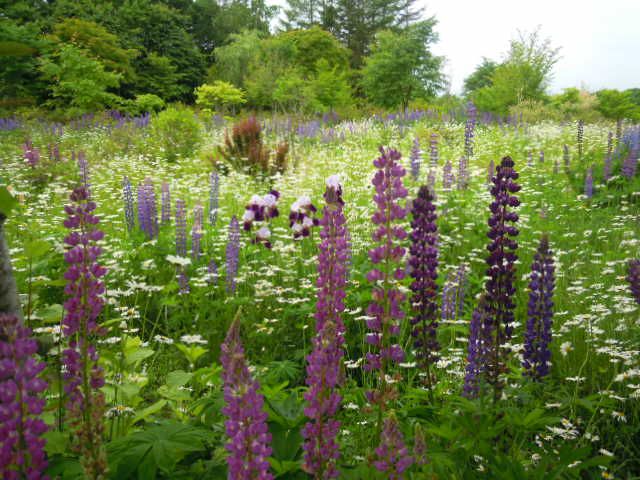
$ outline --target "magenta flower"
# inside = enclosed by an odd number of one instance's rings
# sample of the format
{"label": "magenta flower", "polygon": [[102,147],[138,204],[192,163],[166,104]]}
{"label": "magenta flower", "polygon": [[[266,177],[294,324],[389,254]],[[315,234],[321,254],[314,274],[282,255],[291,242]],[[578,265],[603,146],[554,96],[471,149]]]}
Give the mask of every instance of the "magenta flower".
{"label": "magenta flower", "polygon": [[318,262],[318,299],[316,305],[316,336],[313,341],[313,350],[307,359],[307,384],[309,388],[305,395],[307,402],[305,414],[310,420],[303,429],[305,455],[303,468],[317,479],[338,478],[339,474],[336,465],[340,452],[336,439],[340,424],[334,417],[338,410],[342,398],[337,391],[342,382],[341,365],[342,361],[345,327],[341,317],[344,307],[345,290],[347,279],[348,242],[340,186],[335,176],[327,180],[327,187],[325,195],[326,204],[320,224],[322,228]]}
{"label": "magenta flower", "polygon": [[224,405],[222,412],[228,419],[225,423],[225,429],[228,440],[226,448],[229,453],[227,460],[229,480],[270,480],[274,477],[269,472],[269,463],[267,459],[271,454],[271,435],[266,424],[268,416],[263,410],[264,398],[258,391],[260,387],[258,382],[252,378],[244,355],[244,350],[241,343],[239,327],[239,317],[237,316],[232,323],[221,347],[220,359],[223,369],[222,377],[224,384]]}
{"label": "magenta flower", "polygon": [[47,387],[47,383],[38,376],[45,367],[44,363],[36,360],[34,356],[37,351],[37,342],[30,337],[32,331],[20,325],[19,319],[14,315],[0,314],[0,476],[7,480],[31,479],[36,480],[49,478],[43,474],[47,466],[44,450],[45,440],[41,437],[47,430],[47,426],[39,417],[43,410],[45,401],[39,396]]}

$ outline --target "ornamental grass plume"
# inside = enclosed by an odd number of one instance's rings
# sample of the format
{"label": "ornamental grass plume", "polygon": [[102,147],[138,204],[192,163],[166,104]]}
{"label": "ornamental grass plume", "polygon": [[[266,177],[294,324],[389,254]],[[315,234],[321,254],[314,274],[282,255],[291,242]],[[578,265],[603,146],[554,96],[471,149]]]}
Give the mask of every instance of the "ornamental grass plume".
{"label": "ornamental grass plume", "polygon": [[385,473],[386,478],[390,480],[399,480],[404,478],[404,473],[414,462],[413,458],[409,453],[408,449],[404,443],[403,436],[395,416],[391,416],[385,419],[381,435],[381,440],[380,445],[375,449],[376,459],[373,463],[376,469],[381,472]]}
{"label": "ornamental grass plume", "polygon": [[640,304],[640,259],[633,259],[629,261],[628,270],[627,280],[629,284],[631,292],[633,296],[636,301],[636,303]]}
{"label": "ornamental grass plume", "polygon": [[264,411],[264,397],[258,393],[260,385],[250,374],[240,337],[239,311],[227,332],[227,336],[221,346],[220,361],[223,369],[222,376],[224,387],[224,406],[221,412],[228,418],[225,422],[225,430],[228,440],[225,446],[227,452],[228,480],[270,480],[274,477],[269,472],[268,458],[271,454],[271,435],[268,430],[267,423],[268,416]]}
{"label": "ornamental grass plume", "polygon": [[74,190],[70,197],[73,204],[65,207],[68,217],[63,223],[70,231],[64,242],[69,247],[64,256],[69,267],[64,276],[67,281],[65,292],[68,298],[64,304],[63,333],[69,340],[69,347],[61,354],[66,370],[64,375],[67,400],[67,413],[71,419],[70,423],[74,430],[73,445],[79,451],[85,475],[92,480],[105,478],[107,468],[105,451],[102,444],[104,403],[104,396],[100,389],[104,384],[103,370],[98,363],[98,353],[95,347],[96,338],[105,334],[97,322],[103,306],[104,285],[101,279],[107,272],[97,261],[102,249],[95,244],[105,236],[96,226],[100,220],[92,213],[97,205],[89,199],[88,192],[83,186]]}
{"label": "ornamental grass plume", "polygon": [[433,202],[433,198],[427,186],[421,186],[417,198],[412,202],[411,242],[409,263],[413,280],[410,288],[413,294],[411,299],[414,315],[411,321],[416,357],[426,375],[426,383],[430,391],[435,382],[435,377],[432,376],[431,367],[438,359],[439,344],[436,337],[438,324],[437,319],[438,310],[436,286],[438,261],[437,232],[435,206]]}
{"label": "ornamental grass plume", "polygon": [[234,214],[230,222],[228,234],[228,239],[226,247],[226,290],[228,294],[234,294],[236,289],[236,279],[238,271],[239,262],[240,240],[240,231],[239,222]]}
{"label": "ornamental grass plume", "polygon": [[39,395],[47,389],[47,383],[38,376],[45,367],[44,363],[33,358],[37,351],[37,342],[31,338],[31,330],[22,326],[17,316],[2,313],[0,317],[0,475],[3,479],[10,480],[32,479],[37,480],[49,478],[44,474],[47,464],[44,450],[45,442],[42,436],[47,430],[47,426],[39,417],[43,410],[45,402]]}
{"label": "ornamental grass plume", "polygon": [[317,479],[339,478],[339,473],[336,465],[340,455],[337,439],[340,423],[335,417],[342,399],[337,390],[343,382],[342,363],[345,327],[342,318],[347,280],[348,243],[347,239],[346,220],[343,211],[342,190],[336,175],[327,179],[327,187],[324,196],[326,203],[320,223],[321,227],[318,260],[318,299],[316,305],[316,335],[313,341],[313,351],[307,358],[307,377],[306,382],[309,388],[305,395],[307,403],[305,414],[309,419],[301,432],[305,440],[303,447],[305,451],[303,469]]}
{"label": "ornamental grass plume", "polygon": [[553,296],[555,284],[555,271],[553,254],[549,247],[549,241],[547,236],[543,235],[541,239],[531,267],[529,287],[528,317],[524,341],[523,364],[524,374],[535,379],[540,379],[549,373],[551,355],[548,344],[552,341]]}
{"label": "ornamental grass plume", "polygon": [[396,242],[406,240],[407,234],[403,228],[397,224],[405,218],[407,212],[398,202],[409,194],[401,181],[406,172],[399,162],[401,155],[397,150],[380,148],[381,156],[375,160],[374,164],[378,169],[372,181],[375,189],[374,199],[378,210],[372,215],[372,222],[377,226],[371,238],[379,245],[369,251],[370,260],[376,266],[367,274],[367,279],[374,284],[371,302],[367,310],[369,318],[366,322],[370,332],[366,337],[366,341],[371,347],[371,351],[366,354],[365,370],[379,372],[380,391],[369,392],[369,400],[382,406],[388,385],[386,379],[387,371],[391,364],[403,361],[404,352],[401,346],[392,339],[400,334],[400,321],[405,317],[401,307],[406,295],[400,290],[398,283],[405,275],[405,270],[400,264],[406,249]]}
{"label": "ornamental grass plume", "polygon": [[503,158],[492,180],[491,193],[494,199],[490,206],[491,215],[488,221],[489,230],[487,235],[490,241],[487,247],[489,255],[486,261],[488,267],[486,271],[487,280],[485,286],[489,321],[491,321],[494,340],[488,364],[488,381],[494,388],[494,400],[497,400],[502,387],[501,374],[506,371],[506,357],[508,350],[503,346],[511,337],[514,319],[515,269],[517,242],[513,239],[520,233],[514,225],[520,217],[511,209],[519,206],[520,202],[515,195],[521,188],[516,182],[519,176],[515,170],[513,160],[508,156]]}

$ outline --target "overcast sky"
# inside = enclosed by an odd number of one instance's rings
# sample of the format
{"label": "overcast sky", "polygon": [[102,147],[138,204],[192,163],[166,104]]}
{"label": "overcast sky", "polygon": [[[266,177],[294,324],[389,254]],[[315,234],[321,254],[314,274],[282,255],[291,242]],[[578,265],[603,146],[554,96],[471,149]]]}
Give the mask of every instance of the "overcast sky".
{"label": "overcast sky", "polygon": [[[550,38],[554,46],[561,47],[561,58],[555,68],[551,89],[554,93],[570,86],[583,86],[590,90],[609,88],[625,89],[640,86],[640,0],[417,0],[425,9],[425,16],[435,15],[438,21],[437,30],[441,39],[433,50],[438,54],[446,57],[445,73],[450,77],[452,93],[460,93],[464,78],[472,72],[483,56],[496,60],[502,59],[509,46],[509,40],[516,37],[518,30],[533,31],[539,24],[542,36]],[[273,4],[285,5],[285,0],[273,0]]]}

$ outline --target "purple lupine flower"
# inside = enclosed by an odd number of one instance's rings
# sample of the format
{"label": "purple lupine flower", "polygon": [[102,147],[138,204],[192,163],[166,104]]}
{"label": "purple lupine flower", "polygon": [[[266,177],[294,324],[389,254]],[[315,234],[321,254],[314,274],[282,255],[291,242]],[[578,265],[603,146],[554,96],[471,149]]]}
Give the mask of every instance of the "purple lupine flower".
{"label": "purple lupine flower", "polygon": [[186,224],[186,206],[184,200],[178,198],[176,201],[175,217],[176,235],[176,255],[180,257],[186,257],[187,253]]}
{"label": "purple lupine flower", "polygon": [[411,173],[413,180],[418,180],[420,172],[421,160],[421,154],[419,138],[416,136],[414,139],[413,144],[410,155],[410,161]]}
{"label": "purple lupine flower", "polygon": [[608,133],[607,142],[607,156],[613,156],[613,132],[609,131]]}
{"label": "purple lupine flower", "polygon": [[100,220],[92,213],[97,205],[89,199],[89,194],[83,186],[72,191],[70,198],[73,204],[64,207],[68,217],[63,223],[70,231],[64,242],[69,248],[63,257],[69,266],[64,276],[67,282],[64,292],[68,297],[64,304],[65,314],[62,321],[63,333],[69,340],[68,348],[64,350],[62,356],[66,371],[64,375],[67,398],[67,411],[75,428],[74,445],[79,451],[83,468],[88,478],[102,478],[107,469],[105,452],[102,444],[104,396],[100,389],[104,384],[103,368],[98,365],[98,353],[94,344],[97,337],[104,335],[104,330],[96,323],[103,306],[104,284],[101,279],[107,272],[97,261],[102,249],[95,244],[105,236],[96,226]]}
{"label": "purple lupine flower", "polygon": [[229,480],[270,480],[274,477],[269,472],[268,458],[271,454],[271,435],[268,430],[267,423],[268,416],[264,411],[264,397],[258,393],[260,385],[250,374],[240,337],[239,316],[236,316],[230,327],[225,340],[221,346],[220,361],[223,369],[222,376],[224,387],[224,406],[221,412],[228,418],[225,422],[225,431],[228,438],[225,448],[229,453],[227,460]]}
{"label": "purple lupine flower", "polygon": [[436,170],[432,168],[430,168],[428,172],[427,179],[427,186],[430,190],[433,196],[435,197],[436,172]]}
{"label": "purple lupine flower", "polygon": [[303,238],[309,236],[313,227],[319,225],[318,219],[314,218],[314,214],[318,211],[312,203],[308,195],[303,195],[296,200],[292,205],[289,217],[290,222],[289,224],[293,232],[293,239]]}
{"label": "purple lupine flower", "polygon": [[613,170],[613,159],[612,155],[607,155],[604,160],[603,169],[603,177],[605,182],[608,181],[611,177]]}
{"label": "purple lupine flower", "polygon": [[199,260],[201,253],[201,239],[203,235],[203,206],[198,203],[194,208],[194,221],[192,229],[192,257],[195,261]]}
{"label": "purple lupine flower", "polygon": [[161,189],[161,223],[164,224],[170,223],[171,217],[171,204],[170,187],[167,182],[163,182]]}
{"label": "purple lupine flower", "polygon": [[304,462],[304,470],[318,479],[338,478],[339,474],[336,465],[340,455],[337,439],[340,423],[334,418],[338,410],[342,398],[336,389],[342,384],[342,362],[345,327],[341,316],[345,307],[344,302],[347,277],[348,243],[345,217],[343,211],[342,191],[337,176],[332,176],[327,181],[327,187],[324,196],[326,203],[320,223],[322,229],[320,233],[321,241],[319,246],[316,315],[316,335],[313,341],[313,351],[307,358],[307,377],[306,382],[309,388],[305,395],[306,402],[305,415],[310,419],[304,426],[302,434],[305,439],[303,447],[305,451]]}
{"label": "purple lupine flower", "polygon": [[576,136],[578,151],[578,155],[579,159],[582,159],[583,155],[584,141],[584,122],[583,120],[579,120],[577,124],[577,132]]}
{"label": "purple lupine flower", "polygon": [[593,178],[592,168],[590,166],[585,177],[584,190],[584,194],[587,199],[591,199],[593,196],[593,191],[594,187]]}
{"label": "purple lupine flower", "polygon": [[123,193],[124,206],[125,220],[127,227],[128,231],[132,231],[135,227],[134,208],[134,203],[131,183],[130,182],[127,176],[125,176],[122,181]]}
{"label": "purple lupine flower", "polygon": [[621,170],[622,175],[627,179],[631,179],[635,176],[637,171],[638,157],[639,150],[635,148],[631,148],[622,165]]}
{"label": "purple lupine flower", "polygon": [[190,293],[189,278],[185,266],[180,266],[179,270],[178,268],[177,278],[179,289],[179,295],[186,295]]}
{"label": "purple lupine flower", "polygon": [[565,144],[563,147],[563,159],[564,167],[567,168],[570,166],[570,155],[569,146]]}
{"label": "purple lupine flower", "polygon": [[137,202],[138,224],[140,229],[145,233],[149,230],[147,214],[145,188],[143,184],[139,184],[137,188]]}
{"label": "purple lupine flower", "polygon": [[207,283],[210,285],[217,285],[219,277],[218,272],[218,267],[214,259],[211,259],[208,265],[207,270]]}
{"label": "purple lupine flower", "polygon": [[378,371],[381,387],[379,392],[368,392],[368,398],[373,403],[378,403],[381,409],[387,389],[386,375],[389,364],[400,362],[404,359],[404,352],[401,346],[392,339],[400,334],[399,321],[405,318],[401,306],[406,297],[396,283],[405,277],[405,269],[399,265],[405,253],[405,248],[396,243],[407,238],[407,234],[403,228],[395,224],[405,218],[407,212],[398,202],[409,194],[401,181],[406,172],[399,162],[401,155],[397,150],[380,148],[381,156],[375,160],[374,164],[378,169],[372,181],[375,189],[374,200],[378,210],[372,215],[372,222],[377,226],[371,238],[379,245],[369,251],[370,260],[377,267],[368,272],[367,279],[374,284],[372,295],[372,301],[367,310],[369,318],[366,323],[369,330],[366,339],[372,350],[366,354],[365,371]]}
{"label": "purple lupine flower", "polygon": [[390,480],[400,480],[404,478],[404,473],[414,462],[413,458],[409,453],[409,449],[404,445],[403,435],[399,427],[397,420],[393,415],[384,420],[380,445],[375,449],[376,459],[373,464],[378,471],[385,473],[385,477]]}
{"label": "purple lupine flower", "polygon": [[451,272],[448,276],[443,288],[441,306],[442,319],[444,322],[451,321],[455,321],[463,315],[466,281],[467,265],[461,264],[458,268],[455,273]]}
{"label": "purple lupine flower", "polygon": [[414,441],[413,454],[414,460],[417,465],[422,466],[428,464],[429,460],[427,454],[427,446],[424,431],[419,422],[416,426],[414,434]]}
{"label": "purple lupine flower", "polygon": [[636,259],[629,260],[627,280],[629,284],[631,292],[633,296],[636,301],[636,303],[640,304],[640,260]]}
{"label": "purple lupine flower", "polygon": [[239,223],[234,214],[231,220],[229,227],[228,240],[226,248],[226,290],[229,295],[235,293],[236,287],[236,280],[239,264],[240,238],[240,234]]}
{"label": "purple lupine flower", "polygon": [[80,174],[81,186],[84,187],[90,197],[90,182],[89,175],[88,162],[84,151],[79,151],[77,157],[77,162]]}
{"label": "purple lupine flower", "polygon": [[457,186],[458,190],[466,190],[469,184],[469,180],[468,165],[467,159],[465,156],[461,156],[459,160],[458,165]]}
{"label": "purple lupine flower", "polygon": [[451,189],[454,181],[454,177],[452,171],[453,168],[450,160],[447,160],[443,168],[443,189],[447,190]]}
{"label": "purple lupine flower", "polygon": [[40,160],[40,153],[39,149],[33,147],[33,143],[28,140],[23,145],[24,160],[32,169],[36,167]]}
{"label": "purple lupine flower", "polygon": [[552,339],[553,295],[555,284],[554,272],[555,272],[553,254],[549,247],[549,241],[547,236],[543,234],[532,264],[529,287],[528,317],[524,339],[523,366],[525,375],[538,379],[548,375],[551,357],[549,345]]}
{"label": "purple lupine flower", "polygon": [[433,132],[430,138],[430,168],[433,169],[437,168],[439,158],[438,145],[438,137],[437,133]]}
{"label": "purple lupine flower", "polygon": [[508,156],[503,158],[496,171],[491,192],[494,199],[490,206],[491,215],[488,221],[489,231],[487,235],[490,241],[487,247],[489,255],[486,261],[488,267],[486,271],[487,280],[485,284],[489,320],[493,323],[491,331],[495,332],[492,360],[488,370],[488,382],[494,386],[494,394],[496,399],[501,388],[500,375],[506,367],[503,357],[508,352],[504,345],[511,337],[514,317],[515,269],[517,242],[513,239],[520,233],[514,225],[520,217],[511,209],[521,204],[515,195],[521,188],[516,182],[519,176],[515,170],[513,160]]}
{"label": "purple lupine flower", "polygon": [[152,239],[158,236],[158,211],[155,190],[152,178],[146,177],[144,181],[145,207],[147,209],[148,229],[148,237]]}
{"label": "purple lupine flower", "polygon": [[474,150],[474,143],[475,131],[477,119],[477,110],[473,102],[469,101],[467,105],[467,118],[465,128],[465,156],[468,160],[473,156]]}
{"label": "purple lupine flower", "polygon": [[209,206],[209,210],[208,214],[210,223],[215,226],[217,219],[219,204],[219,176],[217,172],[213,171],[210,175],[210,189]]}
{"label": "purple lupine flower", "polygon": [[427,186],[422,186],[419,190],[417,198],[412,202],[411,243],[409,264],[411,268],[411,276],[414,280],[411,285],[413,310],[415,314],[411,321],[416,357],[426,372],[427,387],[431,389],[436,380],[432,377],[430,367],[438,358],[439,345],[436,337],[438,324],[437,319],[437,287],[436,283],[438,262],[437,233],[435,206],[433,202],[433,198]]}
{"label": "purple lupine flower", "polygon": [[47,430],[47,426],[39,417],[42,413],[45,402],[39,395],[47,389],[47,383],[38,376],[47,365],[33,358],[37,351],[37,342],[31,338],[31,330],[21,325],[18,317],[14,315],[0,314],[0,476],[7,480],[34,479],[32,480],[49,479],[44,473],[47,463],[44,451],[45,441],[42,436]]}
{"label": "purple lupine flower", "polygon": [[491,337],[492,330],[490,321],[487,321],[487,306],[484,294],[480,299],[477,308],[473,311],[470,324],[468,348],[463,391],[463,395],[468,398],[476,398],[479,394],[481,377],[485,372],[489,363],[489,355],[493,341]]}

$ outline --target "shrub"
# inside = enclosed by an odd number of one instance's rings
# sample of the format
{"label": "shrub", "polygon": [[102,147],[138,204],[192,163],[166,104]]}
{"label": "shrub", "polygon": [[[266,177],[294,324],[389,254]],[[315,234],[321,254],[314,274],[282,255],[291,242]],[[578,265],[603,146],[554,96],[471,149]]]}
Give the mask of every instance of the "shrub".
{"label": "shrub", "polygon": [[261,172],[267,174],[277,172],[283,172],[286,168],[287,162],[288,144],[285,142],[279,145],[273,153],[274,159],[273,163],[270,162],[271,155],[268,148],[263,142],[262,132],[260,124],[256,118],[252,116],[234,125],[230,134],[226,131],[224,146],[219,149],[221,155],[230,162],[237,168],[248,168],[252,173]]}
{"label": "shrub", "polygon": [[137,95],[135,99],[135,105],[137,108],[138,113],[156,113],[162,110],[165,106],[165,102],[158,96],[154,94],[143,94],[141,95]]}
{"label": "shrub", "polygon": [[196,104],[204,108],[211,110],[216,110],[225,112],[228,107],[234,107],[244,104],[246,100],[244,91],[225,81],[215,81],[212,85],[204,84],[195,89],[196,99]]}
{"label": "shrub", "polygon": [[152,128],[153,136],[158,145],[163,146],[165,157],[168,161],[174,161],[179,157],[187,157],[193,154],[202,141],[201,126],[191,110],[180,107],[171,107],[159,113],[152,122]]}

